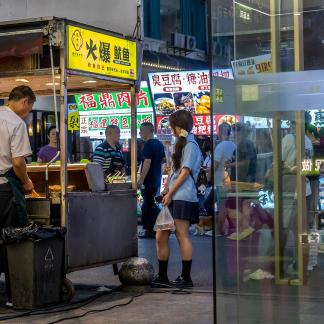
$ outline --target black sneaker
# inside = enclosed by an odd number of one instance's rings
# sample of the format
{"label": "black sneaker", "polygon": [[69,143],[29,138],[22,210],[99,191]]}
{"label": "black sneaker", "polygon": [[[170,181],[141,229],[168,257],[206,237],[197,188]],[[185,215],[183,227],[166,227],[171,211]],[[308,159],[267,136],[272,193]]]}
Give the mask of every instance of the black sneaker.
{"label": "black sneaker", "polygon": [[148,234],[149,238],[155,238],[156,236],[156,235],[155,231],[151,230],[153,231],[149,231]]}
{"label": "black sneaker", "polygon": [[179,289],[186,288],[192,288],[193,286],[193,282],[190,276],[186,278],[179,276],[176,280],[172,281],[172,284],[177,288],[181,288]]}
{"label": "black sneaker", "polygon": [[162,276],[159,274],[157,274],[153,279],[151,283],[151,287],[154,288],[171,288],[172,286],[167,276],[166,277]]}

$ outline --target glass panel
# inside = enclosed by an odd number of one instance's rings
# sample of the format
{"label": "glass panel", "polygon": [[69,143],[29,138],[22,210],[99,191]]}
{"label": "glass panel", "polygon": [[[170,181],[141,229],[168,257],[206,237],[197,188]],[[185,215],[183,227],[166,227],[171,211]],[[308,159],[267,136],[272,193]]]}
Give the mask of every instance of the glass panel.
{"label": "glass panel", "polygon": [[177,32],[181,32],[180,8],[180,0],[160,0],[160,8],[161,30],[161,36],[163,40],[170,41],[170,37],[171,33]]}
{"label": "glass panel", "polygon": [[323,14],[317,1],[283,0],[247,0],[233,1],[211,0],[211,27],[212,69],[233,67],[234,81],[212,76],[212,97],[215,133],[214,140],[215,236],[217,323],[320,323],[324,314],[321,304],[324,294],[318,284],[324,276],[324,256],[320,253],[324,248],[324,232],[321,228],[324,224],[323,200],[324,182],[320,168],[324,169],[324,106],[324,74],[322,60],[319,54],[310,50],[308,44],[318,46],[320,19]]}

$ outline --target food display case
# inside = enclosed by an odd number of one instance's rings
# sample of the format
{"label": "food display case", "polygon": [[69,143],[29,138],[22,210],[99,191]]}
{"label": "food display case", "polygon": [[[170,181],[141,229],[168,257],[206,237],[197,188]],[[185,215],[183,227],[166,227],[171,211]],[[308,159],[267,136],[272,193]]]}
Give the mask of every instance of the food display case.
{"label": "food display case", "polygon": [[[127,38],[123,35],[64,19],[48,17],[29,20],[13,21],[0,23],[0,38],[6,46],[0,52],[0,98],[6,100],[13,87],[24,84],[30,86],[38,97],[52,95],[60,144],[58,148],[60,164],[31,164],[27,166],[27,172],[34,184],[35,193],[27,198],[28,213],[31,219],[40,224],[66,227],[65,266],[67,272],[79,269],[107,264],[115,264],[128,258],[137,256],[136,180],[136,137],[137,131],[136,92],[139,87],[137,80],[137,67],[141,60],[141,52],[137,50],[137,38]],[[101,167],[95,163],[81,164],[83,163],[69,164],[67,143],[68,109],[67,96],[83,93],[107,93],[120,91],[128,92],[130,101],[131,164],[131,175],[122,183],[106,186]],[[91,109],[95,103],[90,97],[83,103]],[[84,131],[80,122],[80,134]]]}

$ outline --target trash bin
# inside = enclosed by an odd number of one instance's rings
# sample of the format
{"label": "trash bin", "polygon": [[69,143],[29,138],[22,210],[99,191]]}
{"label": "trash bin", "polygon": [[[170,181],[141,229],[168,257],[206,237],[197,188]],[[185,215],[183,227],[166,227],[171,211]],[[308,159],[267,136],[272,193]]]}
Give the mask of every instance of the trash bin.
{"label": "trash bin", "polygon": [[8,258],[9,274],[11,286],[12,301],[15,308],[31,309],[47,305],[58,304],[61,300],[62,282],[64,275],[64,236],[65,232],[61,229],[49,228],[39,228],[27,236],[25,236],[23,240],[6,244]]}

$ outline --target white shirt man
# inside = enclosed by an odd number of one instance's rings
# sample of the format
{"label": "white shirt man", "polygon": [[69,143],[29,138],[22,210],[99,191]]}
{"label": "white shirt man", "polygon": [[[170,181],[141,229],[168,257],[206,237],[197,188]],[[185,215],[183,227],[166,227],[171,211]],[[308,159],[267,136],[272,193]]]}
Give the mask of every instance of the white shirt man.
{"label": "white shirt man", "polygon": [[[0,151],[0,173],[3,174],[13,167],[12,158],[22,157],[26,157],[32,154],[26,126],[25,122],[14,112],[10,108],[6,106],[0,106],[0,136],[1,140]],[[8,180],[4,177],[0,177],[0,184],[8,183]]]}
{"label": "white shirt man", "polygon": [[[18,86],[10,92],[7,106],[0,106],[0,203],[0,230],[5,227],[10,226],[24,226],[27,222],[27,214],[25,202],[25,193],[31,193],[33,189],[33,183],[29,178],[26,169],[25,157],[31,154],[31,150],[28,136],[26,126],[22,118],[26,117],[31,110],[36,99],[32,90],[26,86]],[[7,265],[7,259],[5,256],[1,261],[5,270],[7,301],[6,306],[12,306],[10,291],[10,284],[8,280]]]}

